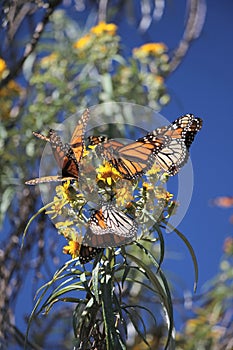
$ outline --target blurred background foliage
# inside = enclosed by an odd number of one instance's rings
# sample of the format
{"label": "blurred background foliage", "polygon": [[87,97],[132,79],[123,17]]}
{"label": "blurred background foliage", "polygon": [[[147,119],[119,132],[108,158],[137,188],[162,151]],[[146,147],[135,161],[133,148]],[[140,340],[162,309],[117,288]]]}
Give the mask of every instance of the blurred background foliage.
{"label": "blurred background foliage", "polygon": [[[29,278],[33,285],[33,294],[37,287],[52,277],[54,266],[59,266],[61,262],[57,252],[58,243],[56,238],[50,235],[51,224],[42,213],[32,226],[32,234],[27,236],[23,251],[20,250],[20,242],[25,227],[30,218],[41,206],[41,202],[38,188],[29,189],[24,184],[24,180],[37,176],[40,157],[43,145],[31,135],[33,130],[44,131],[62,121],[68,116],[88,106],[110,101],[131,102],[149,106],[158,111],[169,102],[169,95],[166,89],[166,79],[181,63],[191,43],[200,33],[203,22],[203,15],[200,11],[200,0],[188,1],[186,25],[176,48],[172,51],[163,43],[149,43],[135,48],[128,56],[121,38],[117,33],[117,25],[123,12],[129,21],[135,20],[138,32],[146,32],[152,20],[160,20],[166,5],[166,1],[139,1],[137,7],[133,1],[70,1],[32,1],[1,1],[2,11],[0,65],[0,121],[0,164],[1,168],[0,191],[1,195],[0,212],[1,227],[0,274],[0,310],[0,340],[2,348],[14,349],[23,347],[24,336],[16,325],[14,312],[26,279]],[[182,332],[177,334],[177,349],[232,349],[232,326],[229,322],[232,312],[231,296],[232,286],[232,241],[228,240],[224,247],[224,256],[220,266],[220,272],[207,288],[205,294],[196,297],[197,303]],[[33,325],[30,349],[70,349],[72,345],[72,329],[69,307],[60,305],[46,318],[37,318]],[[161,348],[161,340],[164,334],[164,326],[161,322],[157,327],[151,326],[147,340],[153,350]],[[69,16],[67,10],[69,6],[76,12],[86,9],[90,14],[84,27]],[[133,334],[128,349],[143,349],[149,347]],[[139,297],[143,299],[142,291],[138,290],[130,299],[135,303]],[[174,301],[182,304],[185,300]]]}

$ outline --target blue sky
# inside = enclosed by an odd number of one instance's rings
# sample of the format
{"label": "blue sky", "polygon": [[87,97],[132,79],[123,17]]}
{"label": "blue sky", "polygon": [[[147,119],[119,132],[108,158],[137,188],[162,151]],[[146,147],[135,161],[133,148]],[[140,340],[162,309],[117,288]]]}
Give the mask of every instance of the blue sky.
{"label": "blue sky", "polygon": [[[233,47],[232,43],[233,31],[233,23],[231,17],[233,10],[233,3],[228,1],[208,1],[206,21],[201,36],[192,46],[183,63],[168,81],[168,88],[171,92],[172,102],[163,110],[163,114],[169,119],[170,115],[191,112],[203,119],[203,128],[196,138],[191,150],[191,157],[194,169],[194,189],[191,204],[187,213],[179,228],[189,238],[195,249],[198,258],[200,271],[200,286],[217,273],[219,259],[221,257],[224,238],[232,233],[232,227],[229,222],[230,210],[225,210],[209,206],[209,202],[211,198],[221,195],[232,195],[233,166],[232,161],[233,139],[232,135],[233,121],[232,102],[233,80]],[[179,263],[179,271],[183,273],[188,285],[190,286],[190,265],[186,257],[184,262]],[[176,242],[173,247],[176,248]],[[176,268],[176,264],[172,265]]]}

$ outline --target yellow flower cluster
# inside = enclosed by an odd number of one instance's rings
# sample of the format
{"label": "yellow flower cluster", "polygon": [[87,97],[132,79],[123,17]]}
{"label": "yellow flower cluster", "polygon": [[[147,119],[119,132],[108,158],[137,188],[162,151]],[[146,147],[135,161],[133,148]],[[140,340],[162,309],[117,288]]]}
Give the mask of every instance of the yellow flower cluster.
{"label": "yellow flower cluster", "polygon": [[7,98],[7,97],[12,98],[12,96],[15,96],[21,92],[22,90],[18,84],[15,81],[11,80],[7,85],[7,86],[1,89],[0,90],[0,97]]}
{"label": "yellow flower cluster", "polygon": [[147,173],[149,175],[154,175],[158,174],[161,170],[161,166],[160,168],[159,165],[155,164],[157,163],[155,162],[152,167]]}
{"label": "yellow flower cluster", "polygon": [[91,36],[90,34],[86,34],[86,35],[82,37],[77,41],[74,43],[73,47],[76,49],[82,49],[89,45],[91,42]]}
{"label": "yellow flower cluster", "polygon": [[57,196],[54,197],[53,204],[51,207],[51,210],[46,211],[46,214],[54,214],[52,217],[53,220],[57,215],[61,215],[62,211],[62,209],[65,205],[69,203],[69,193],[68,189],[70,185],[70,181],[68,181],[61,185],[57,186],[56,188]]}
{"label": "yellow flower cluster", "polygon": [[56,61],[58,58],[58,54],[54,52],[54,53],[51,54],[42,58],[40,62],[41,62],[41,64],[42,68],[46,68],[52,63],[56,62]]}
{"label": "yellow flower cluster", "polygon": [[[223,334],[223,329],[220,327],[216,327],[214,323],[218,321],[217,320],[213,314],[208,316],[210,317],[209,318],[204,315],[199,315],[197,318],[193,319],[189,319],[186,324],[186,333],[187,335],[191,335],[199,333],[199,334],[203,333],[203,329],[205,333],[206,331],[206,335],[209,334],[209,338],[212,340],[216,339],[217,340],[221,338]],[[211,320],[211,316],[213,316],[212,322]]]}
{"label": "yellow flower cluster", "polygon": [[99,35],[103,35],[101,34],[107,33],[112,36],[116,34],[117,26],[115,24],[111,23],[108,24],[102,21],[98,23],[99,24],[91,29],[91,33],[92,33],[98,36]]}
{"label": "yellow flower cluster", "polygon": [[122,183],[121,186],[118,190],[117,188],[116,197],[116,202],[118,206],[123,206],[125,205],[134,199],[133,195],[132,194],[132,188],[130,188],[126,183],[122,186]]}
{"label": "yellow flower cluster", "polygon": [[[13,98],[18,96],[21,93],[22,89],[14,80],[10,80],[7,85],[0,89],[0,99],[3,99],[3,101],[0,101],[1,105],[0,118],[5,119],[9,118],[11,111],[11,110],[13,103]],[[8,75],[9,71],[7,67],[6,63],[1,57],[0,59],[0,80],[5,78]]]}
{"label": "yellow flower cluster", "polygon": [[108,24],[102,21],[103,22],[99,22],[98,25],[95,26],[91,28],[90,32],[85,35],[75,42],[73,46],[75,49],[79,49],[80,50],[91,45],[96,36],[101,36],[105,34],[107,34],[111,36],[114,36],[116,33],[117,27],[115,24],[111,23]]}
{"label": "yellow flower cluster", "polygon": [[135,48],[133,51],[133,55],[137,58],[148,56],[148,55],[159,56],[163,54],[167,51],[167,47],[165,44],[161,43],[147,43],[138,48]]}
{"label": "yellow flower cluster", "polygon": [[173,198],[173,194],[172,194],[164,189],[163,187],[159,187],[159,186],[155,188],[155,197],[158,199],[160,199],[168,201],[172,199]]}
{"label": "yellow flower cluster", "polygon": [[57,222],[55,225],[59,232],[61,234],[67,239],[68,243],[68,245],[63,246],[63,253],[65,254],[69,254],[74,258],[78,257],[79,255],[80,250],[82,242],[82,236],[75,228],[71,227],[69,227],[75,223],[72,221],[65,221],[63,222]]}

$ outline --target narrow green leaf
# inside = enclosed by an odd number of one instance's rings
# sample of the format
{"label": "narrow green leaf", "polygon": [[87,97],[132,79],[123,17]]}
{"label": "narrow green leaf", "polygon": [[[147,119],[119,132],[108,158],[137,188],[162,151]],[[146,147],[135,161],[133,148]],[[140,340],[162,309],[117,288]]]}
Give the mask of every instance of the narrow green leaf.
{"label": "narrow green leaf", "polygon": [[107,350],[124,349],[123,345],[121,341],[120,336],[115,327],[114,319],[113,300],[113,295],[112,280],[109,276],[108,271],[106,271],[105,282],[104,280],[102,284],[101,282],[102,302],[103,316],[105,328],[106,340],[106,346]]}
{"label": "narrow green leaf", "polygon": [[[150,349],[151,349],[149,343],[147,341],[145,336],[146,332],[146,327],[144,322],[141,316],[140,316],[133,307],[131,311],[125,309],[125,311],[130,319],[136,331],[140,337],[149,348]],[[137,320],[135,318],[135,314],[141,322],[143,326],[144,330],[145,333],[143,334],[138,326]],[[132,310],[134,313],[134,315],[131,314]]]}
{"label": "narrow green leaf", "polygon": [[21,245],[21,249],[23,248],[24,242],[25,237],[29,227],[34,219],[39,215],[53,204],[53,202],[51,202],[49,203],[43,207],[38,210],[36,214],[33,215],[28,222],[23,233],[22,241]]}
{"label": "narrow green leaf", "polygon": [[98,304],[100,302],[99,293],[99,266],[100,266],[99,262],[98,262],[95,267],[92,271],[93,281],[92,286],[93,284],[93,290],[95,298]]}
{"label": "narrow green leaf", "polygon": [[189,251],[192,258],[193,263],[194,267],[195,278],[194,283],[194,292],[196,292],[198,280],[198,274],[199,276],[198,269],[198,264],[196,256],[194,250],[192,246],[188,240],[178,229],[174,228],[171,224],[167,223],[168,226],[181,238],[187,247]]}
{"label": "narrow green leaf", "polygon": [[[136,257],[126,252],[126,255],[139,266],[140,266],[140,268],[144,269],[149,279],[158,291],[159,294],[166,310],[169,322],[168,323],[168,335],[166,345],[164,350],[168,348],[171,338],[172,340],[173,324],[173,308],[171,296],[167,281],[160,268],[158,275],[158,276],[152,272],[150,266],[147,266],[143,261]],[[161,285],[161,281],[163,282]]]}

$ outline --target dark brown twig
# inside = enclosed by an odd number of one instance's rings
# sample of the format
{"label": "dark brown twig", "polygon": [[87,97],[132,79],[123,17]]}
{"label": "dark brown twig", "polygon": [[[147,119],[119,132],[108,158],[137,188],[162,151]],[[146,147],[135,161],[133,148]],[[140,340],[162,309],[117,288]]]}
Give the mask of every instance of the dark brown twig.
{"label": "dark brown twig", "polygon": [[8,84],[10,80],[15,79],[16,77],[19,73],[24,63],[29,56],[34,50],[44,30],[46,25],[48,22],[50,17],[54,11],[56,7],[60,4],[62,0],[52,0],[46,9],[45,15],[44,16],[42,20],[38,23],[32,36],[31,40],[26,46],[22,57],[9,72],[0,83],[0,89]]}
{"label": "dark brown twig", "polygon": [[176,70],[181,63],[189,48],[191,42],[197,38],[200,34],[204,24],[206,12],[206,5],[205,0],[188,0],[188,7],[189,5],[188,13],[188,17],[186,25],[183,36],[178,46],[174,51],[172,57],[170,61],[170,73]]}

